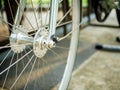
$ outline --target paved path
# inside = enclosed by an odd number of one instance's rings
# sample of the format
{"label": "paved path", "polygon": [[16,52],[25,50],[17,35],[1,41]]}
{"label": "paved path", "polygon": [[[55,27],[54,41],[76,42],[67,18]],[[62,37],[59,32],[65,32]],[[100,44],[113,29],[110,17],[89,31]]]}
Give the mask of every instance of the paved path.
{"label": "paved path", "polygon": [[[115,52],[101,51],[97,51],[95,54],[91,55],[91,57],[87,59],[86,60],[83,64],[79,66],[79,67],[73,74],[70,85],[69,86],[69,90],[120,90],[120,56],[120,52]],[[96,26],[98,27],[89,26],[88,27],[81,31],[81,39],[82,39],[87,42],[92,43],[98,43],[107,44],[116,45],[120,45],[120,43],[117,43],[116,40],[116,36],[118,36],[120,32],[120,28],[111,28]],[[115,14],[113,12],[108,20],[104,24],[104,25],[107,24],[116,25],[117,27],[117,22],[115,18]],[[96,23],[96,22],[97,21],[93,22]],[[87,35],[87,37],[84,36]]]}

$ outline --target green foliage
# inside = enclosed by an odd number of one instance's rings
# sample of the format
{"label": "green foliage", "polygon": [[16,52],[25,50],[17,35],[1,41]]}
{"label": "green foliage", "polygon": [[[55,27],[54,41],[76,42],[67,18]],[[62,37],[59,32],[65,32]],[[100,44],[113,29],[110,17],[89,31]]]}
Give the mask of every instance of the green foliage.
{"label": "green foliage", "polygon": [[[51,2],[50,1],[50,0],[32,0],[33,3],[39,4],[39,2],[43,1],[41,2],[46,4]],[[30,4],[31,2],[31,0],[27,0],[27,4]]]}
{"label": "green foliage", "polygon": [[82,2],[84,8],[85,7],[88,5],[88,0],[83,0],[83,4]]}
{"label": "green foliage", "polygon": [[[51,0],[36,0],[32,0],[33,2],[34,3],[39,4],[40,1],[42,1],[43,4],[47,4],[50,3]],[[83,0],[83,7],[86,7],[88,5],[87,1],[89,0]],[[27,4],[30,4],[31,2],[31,0],[28,0],[27,0]],[[71,5],[72,4],[72,0],[69,0],[69,4]]]}

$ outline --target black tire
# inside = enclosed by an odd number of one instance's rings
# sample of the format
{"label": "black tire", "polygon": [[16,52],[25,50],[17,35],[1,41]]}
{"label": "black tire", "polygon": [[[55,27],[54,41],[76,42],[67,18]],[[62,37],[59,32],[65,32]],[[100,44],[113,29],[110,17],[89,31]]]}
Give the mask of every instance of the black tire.
{"label": "black tire", "polygon": [[[108,17],[110,12],[111,12],[111,9],[106,11],[106,9],[105,9],[99,4],[99,0],[91,0],[92,5],[96,16],[97,21],[102,22],[104,22],[107,18]],[[106,14],[105,15],[104,18],[102,18],[102,13]]]}
{"label": "black tire", "polygon": [[116,13],[119,26],[120,28],[120,10],[118,9],[116,9]]}
{"label": "black tire", "polygon": [[83,16],[82,9],[82,0],[80,0],[80,22],[82,22],[82,14]]}
{"label": "black tire", "polygon": [[[15,0],[4,0],[4,4],[7,18],[8,23],[12,24],[13,26],[14,22],[15,17],[17,10],[18,6]],[[11,28],[13,27],[10,25],[8,26]],[[17,0],[18,2],[20,1],[18,0]]]}

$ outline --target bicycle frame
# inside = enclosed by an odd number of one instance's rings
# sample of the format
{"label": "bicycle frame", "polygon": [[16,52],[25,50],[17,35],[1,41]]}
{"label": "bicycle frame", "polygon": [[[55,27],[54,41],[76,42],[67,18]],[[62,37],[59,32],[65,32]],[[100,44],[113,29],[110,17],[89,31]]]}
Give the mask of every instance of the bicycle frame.
{"label": "bicycle frame", "polygon": [[58,11],[59,0],[51,0],[51,9],[50,16],[50,20],[49,24],[50,22],[49,27],[49,40],[53,34],[54,36],[55,34],[56,26],[56,22]]}

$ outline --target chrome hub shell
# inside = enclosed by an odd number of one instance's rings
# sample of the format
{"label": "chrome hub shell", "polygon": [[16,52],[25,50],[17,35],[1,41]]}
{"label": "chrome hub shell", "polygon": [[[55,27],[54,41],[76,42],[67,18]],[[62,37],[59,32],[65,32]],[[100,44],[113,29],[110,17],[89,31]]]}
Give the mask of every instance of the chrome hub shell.
{"label": "chrome hub shell", "polygon": [[39,28],[39,29],[36,34],[34,38],[33,45],[33,49],[34,53],[38,58],[42,58],[47,52],[47,50],[55,46],[55,42],[52,41],[54,40],[49,39],[48,35],[49,37],[48,32],[48,30],[44,28]]}
{"label": "chrome hub shell", "polygon": [[[26,45],[27,45],[33,42],[33,38],[28,36],[27,33],[24,32],[27,30],[24,30],[26,29],[21,26],[16,26],[16,27],[11,34],[10,38],[9,41],[10,39],[11,50],[15,52],[16,53],[20,53],[25,49]],[[13,32],[14,32],[14,33],[13,34]]]}

